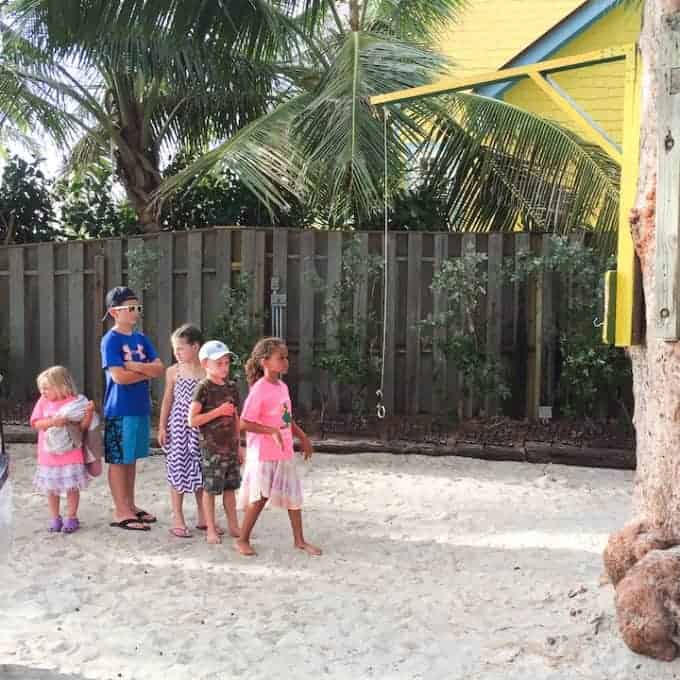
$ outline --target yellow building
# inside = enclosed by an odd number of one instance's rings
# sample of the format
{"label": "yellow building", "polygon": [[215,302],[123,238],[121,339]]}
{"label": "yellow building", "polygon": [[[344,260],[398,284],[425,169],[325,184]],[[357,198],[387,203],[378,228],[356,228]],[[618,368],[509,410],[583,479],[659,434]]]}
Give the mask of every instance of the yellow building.
{"label": "yellow building", "polygon": [[[441,47],[454,63],[451,75],[455,77],[468,77],[500,69],[526,65],[549,59],[575,55],[609,47],[636,42],[640,29],[641,11],[625,7],[615,0],[484,0],[471,0],[468,8],[462,12],[460,19],[443,34]],[[624,62],[612,62],[555,75],[554,80],[605,135],[620,145],[622,136],[624,77]],[[568,125],[568,119],[532,81],[524,79],[515,83],[497,84],[476,88],[480,94],[500,98],[519,107]]]}

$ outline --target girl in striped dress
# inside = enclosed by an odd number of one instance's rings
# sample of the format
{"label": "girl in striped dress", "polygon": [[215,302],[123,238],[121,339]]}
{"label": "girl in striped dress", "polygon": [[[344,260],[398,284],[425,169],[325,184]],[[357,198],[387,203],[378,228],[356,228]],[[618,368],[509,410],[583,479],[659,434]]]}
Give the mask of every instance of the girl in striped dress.
{"label": "girl in striped dress", "polygon": [[202,334],[199,328],[186,323],[171,334],[171,343],[177,363],[167,368],[164,394],[161,405],[158,440],[166,454],[167,478],[170,488],[173,522],[170,534],[180,538],[189,538],[193,535],[188,528],[183,514],[183,498],[185,493],[195,493],[197,505],[197,529],[205,530],[202,506],[202,478],[198,429],[188,426],[188,413],[194,391],[198,382],[206,377],[198,358],[198,352],[202,343]]}

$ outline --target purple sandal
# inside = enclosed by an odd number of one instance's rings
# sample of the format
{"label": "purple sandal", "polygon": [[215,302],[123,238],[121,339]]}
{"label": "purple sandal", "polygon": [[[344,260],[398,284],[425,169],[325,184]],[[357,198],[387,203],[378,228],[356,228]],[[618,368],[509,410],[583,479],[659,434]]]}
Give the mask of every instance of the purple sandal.
{"label": "purple sandal", "polygon": [[48,525],[48,533],[56,533],[61,531],[63,526],[63,521],[61,516],[51,519]]}
{"label": "purple sandal", "polygon": [[63,533],[73,533],[80,528],[80,524],[78,518],[67,518],[63,523]]}

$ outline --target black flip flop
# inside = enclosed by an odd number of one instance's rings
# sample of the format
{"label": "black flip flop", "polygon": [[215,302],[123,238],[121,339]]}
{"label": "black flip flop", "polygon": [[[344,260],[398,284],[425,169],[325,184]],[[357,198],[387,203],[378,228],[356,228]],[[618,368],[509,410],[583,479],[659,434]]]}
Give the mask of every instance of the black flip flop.
{"label": "black flip flop", "polygon": [[141,520],[137,519],[128,518],[119,522],[111,522],[108,526],[126,530],[135,531],[149,531],[150,527],[145,525],[140,527],[136,526],[129,526],[132,524],[139,524]]}
{"label": "black flip flop", "polygon": [[[145,510],[140,510],[135,513],[138,521],[142,522],[146,524],[151,524],[157,522],[157,518],[153,516]],[[145,516],[150,518],[152,519],[145,519]]]}

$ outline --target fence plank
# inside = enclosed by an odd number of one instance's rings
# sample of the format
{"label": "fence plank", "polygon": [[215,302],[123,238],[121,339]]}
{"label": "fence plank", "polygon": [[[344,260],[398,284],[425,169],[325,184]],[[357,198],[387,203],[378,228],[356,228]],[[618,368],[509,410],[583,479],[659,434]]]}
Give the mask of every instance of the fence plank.
{"label": "fence plank", "polygon": [[25,358],[25,292],[24,269],[24,248],[14,246],[9,253],[9,307],[10,311],[9,322],[9,364],[10,394],[19,400],[23,400],[29,393],[28,387],[29,381],[33,376],[23,376],[23,369]]}
{"label": "fence plank", "polygon": [[[462,415],[466,418],[471,418],[475,410],[475,403],[480,395],[474,394],[470,385],[466,385],[461,372],[459,375],[458,383],[459,387],[459,397],[462,401]],[[477,251],[477,242],[476,235],[471,233],[467,233],[462,235],[461,246],[461,256],[474,255]],[[465,391],[469,392],[467,397],[463,396]]]}
{"label": "fence plank", "polygon": [[56,361],[55,344],[55,295],[54,266],[54,245],[50,243],[41,243],[38,247],[39,281],[39,315],[40,343],[40,364],[42,369],[54,365]]}
{"label": "fence plank", "polygon": [[421,319],[421,286],[422,264],[422,233],[413,232],[408,234],[407,284],[406,317],[406,379],[402,387],[406,388],[406,412],[414,415],[420,412],[420,368],[421,364],[420,347],[420,331],[416,325]]}
{"label": "fence plank", "polygon": [[106,288],[108,290],[115,286],[124,285],[122,268],[123,262],[122,251],[123,241],[120,239],[107,239],[104,246],[106,261]]}
{"label": "fence plank", "polygon": [[[256,231],[252,228],[246,228],[241,231],[241,266],[240,271],[242,275],[246,275],[255,279],[256,277],[256,265],[255,261],[256,255]],[[255,295],[250,298],[248,313],[251,318],[255,315],[257,307]]]}
{"label": "fence plank", "polygon": [[278,279],[278,295],[285,295],[285,304],[280,310],[280,335],[286,340],[288,324],[288,245],[289,230],[282,228],[275,228],[273,232],[273,250],[272,275]]}
{"label": "fence plank", "polygon": [[313,408],[313,388],[314,320],[314,287],[307,282],[307,277],[315,271],[314,261],[315,249],[315,234],[312,230],[301,233],[300,238],[300,322],[298,357],[297,356],[299,381],[298,390],[298,403],[303,413],[307,413]]}
{"label": "fence plank", "polygon": [[366,344],[366,325],[365,320],[368,313],[368,291],[369,287],[368,274],[368,259],[369,255],[368,240],[368,234],[363,233],[352,236],[356,242],[357,262],[357,268],[355,273],[357,280],[357,285],[355,289],[353,305],[353,320],[355,325],[359,330],[359,339],[361,353],[365,352]]}
{"label": "fence plank", "polygon": [[69,266],[68,287],[69,349],[68,353],[69,361],[69,368],[79,388],[83,390],[85,382],[85,337],[84,308],[84,245],[81,241],[68,244],[68,262]]}
{"label": "fence plank", "polygon": [[[327,258],[327,277],[326,286],[327,294],[332,294],[341,280],[342,266],[342,232],[330,230],[327,234],[328,243]],[[326,392],[328,396],[328,408],[331,413],[336,413],[339,409],[339,387],[336,381],[330,380],[327,374],[323,377],[326,382]],[[326,345],[329,350],[336,350],[338,346],[338,322],[333,318],[326,325]]]}
{"label": "fence plank", "polygon": [[[487,325],[486,332],[486,349],[487,357],[494,361],[499,370],[501,369],[502,317],[502,290],[503,234],[489,234],[488,247],[488,261],[487,303],[486,318]],[[488,395],[485,400],[485,410],[487,415],[496,415],[499,411],[499,401],[496,394]]]}
{"label": "fence plank", "polygon": [[[141,290],[138,285],[132,286],[135,277],[133,272],[131,270],[129,255],[130,250],[140,252],[145,246],[144,239],[140,238],[130,238],[127,242],[128,251],[127,268],[127,279],[128,285],[132,287],[137,296],[139,303],[143,305],[145,292],[142,288]],[[145,324],[144,315],[140,315],[137,322],[136,327],[140,332],[144,332]],[[121,284],[113,284],[117,286]]]}
{"label": "fence plank", "polygon": [[[528,338],[529,283],[525,278],[516,282],[514,286],[513,319],[513,355],[515,359],[513,363],[515,371],[512,384],[512,393],[513,415],[518,418],[526,415],[527,398],[529,393],[530,377],[528,369],[529,350],[528,345]],[[530,234],[523,233],[515,236],[515,266],[518,267],[523,258],[531,251]]]}
{"label": "fence plank", "polygon": [[220,296],[225,287],[231,288],[232,282],[232,229],[221,228],[217,230],[216,239],[217,256],[216,261],[216,282]]}
{"label": "fence plank", "polygon": [[202,322],[203,252],[203,236],[202,232],[198,230],[190,231],[187,238],[187,309],[188,317],[187,321],[191,322],[201,327]]}
{"label": "fence plank", "polygon": [[[432,386],[433,392],[432,396],[433,414],[438,415],[444,413],[448,402],[448,374],[446,358],[441,346],[447,337],[444,328],[437,328],[433,338],[433,374]],[[434,238],[434,251],[433,276],[439,272],[443,263],[448,258],[448,234],[436,234]],[[433,290],[433,315],[435,319],[446,310],[445,296],[441,291]]]}
{"label": "fence plank", "polygon": [[[92,302],[93,306],[93,333],[94,343],[98,351],[99,348],[99,340],[103,334],[104,324],[102,320],[105,312],[104,303],[106,279],[106,257],[102,254],[94,256],[94,294]],[[101,407],[103,401],[104,391],[103,376],[102,371],[95,368],[91,377],[92,392],[91,397]],[[98,360],[90,364],[95,367],[98,365]]]}
{"label": "fence plank", "polygon": [[[556,373],[557,333],[556,329],[554,301],[555,289],[555,273],[547,272],[542,276],[541,297],[537,302],[541,311],[541,332],[540,345],[537,340],[537,347],[540,353],[540,381],[539,402],[537,406],[554,406],[555,398]],[[544,257],[549,255],[551,248],[551,236],[545,233],[542,237],[541,246],[541,252]]]}
{"label": "fence plank", "polygon": [[256,319],[256,324],[260,335],[264,333],[264,324],[266,296],[265,268],[266,258],[266,232],[261,229],[256,231],[255,240],[255,272],[254,291]]}
{"label": "fence plank", "polygon": [[385,331],[384,366],[383,398],[387,416],[394,415],[395,397],[396,342],[396,317],[398,289],[397,248],[396,234],[390,233],[388,237],[388,247],[387,290],[383,290],[383,295],[386,295],[386,319],[382,320],[386,326]]}
{"label": "fence plank", "polygon": [[158,246],[159,250],[158,283],[159,288],[158,303],[158,346],[159,355],[165,366],[169,366],[172,362],[172,351],[169,339],[174,328],[173,311],[174,285],[174,234],[163,231],[159,236]]}

